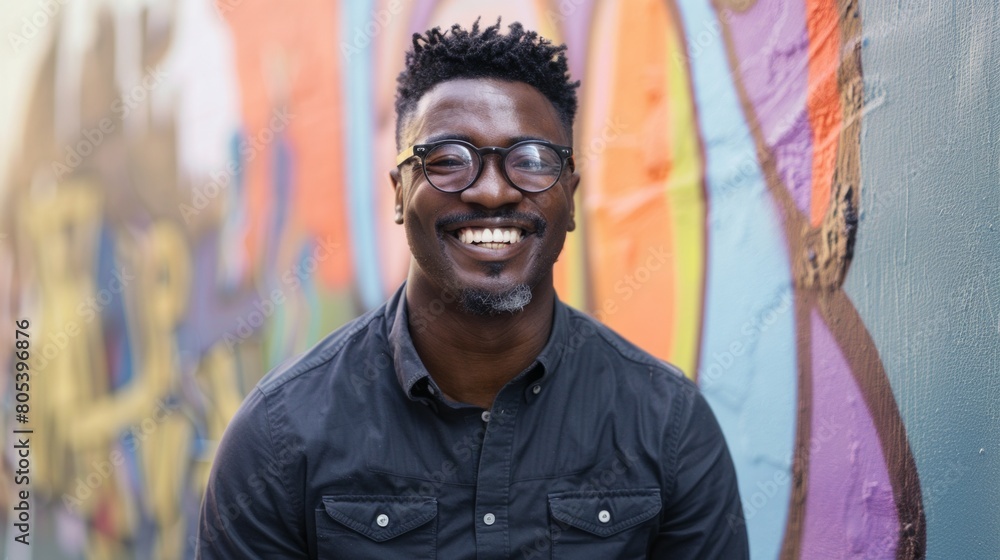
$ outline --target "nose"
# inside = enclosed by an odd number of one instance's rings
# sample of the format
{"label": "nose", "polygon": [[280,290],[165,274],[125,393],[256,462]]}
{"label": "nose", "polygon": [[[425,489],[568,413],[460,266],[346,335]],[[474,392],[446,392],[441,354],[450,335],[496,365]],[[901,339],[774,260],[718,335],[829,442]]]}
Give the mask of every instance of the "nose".
{"label": "nose", "polygon": [[474,183],[460,194],[462,201],[469,204],[474,204],[489,208],[498,208],[519,203],[524,195],[508,181],[501,170],[501,158],[495,154],[488,154],[482,157],[483,168],[479,176]]}

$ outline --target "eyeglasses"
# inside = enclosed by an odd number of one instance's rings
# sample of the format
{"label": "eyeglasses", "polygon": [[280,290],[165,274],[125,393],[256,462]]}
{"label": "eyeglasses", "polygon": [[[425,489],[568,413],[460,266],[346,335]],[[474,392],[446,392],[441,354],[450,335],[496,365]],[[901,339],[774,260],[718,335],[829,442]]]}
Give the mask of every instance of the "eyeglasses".
{"label": "eyeglasses", "polygon": [[508,182],[521,191],[532,193],[542,192],[552,187],[558,180],[568,159],[572,157],[572,148],[535,140],[519,142],[507,148],[489,146],[480,148],[461,140],[446,140],[433,143],[412,145],[397,156],[397,167],[414,157],[418,157],[426,179],[435,189],[448,193],[458,193],[470,187],[481,175],[483,168],[483,157],[489,154],[499,155],[501,159],[500,169]]}

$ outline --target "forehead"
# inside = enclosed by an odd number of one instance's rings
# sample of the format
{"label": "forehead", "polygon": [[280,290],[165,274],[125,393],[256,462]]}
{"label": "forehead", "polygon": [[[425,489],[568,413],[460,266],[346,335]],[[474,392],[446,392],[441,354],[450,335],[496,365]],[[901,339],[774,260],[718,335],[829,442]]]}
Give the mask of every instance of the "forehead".
{"label": "forehead", "polygon": [[490,79],[456,79],[437,84],[423,95],[404,126],[403,135],[406,144],[423,143],[447,137],[463,138],[478,145],[507,145],[520,139],[531,138],[543,139],[557,143],[569,143],[555,107],[539,90],[522,82],[512,82]]}

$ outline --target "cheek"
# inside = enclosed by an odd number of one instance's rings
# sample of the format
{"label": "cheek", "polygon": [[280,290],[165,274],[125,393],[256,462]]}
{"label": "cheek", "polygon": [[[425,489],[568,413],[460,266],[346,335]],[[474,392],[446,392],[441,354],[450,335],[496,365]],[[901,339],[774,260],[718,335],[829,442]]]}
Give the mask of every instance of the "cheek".
{"label": "cheek", "polygon": [[548,197],[542,204],[540,208],[548,224],[549,228],[558,229],[561,234],[565,234],[567,227],[571,220],[572,206],[572,200],[568,198],[565,192],[560,192],[553,189],[552,196]]}
{"label": "cheek", "polygon": [[[404,201],[404,226],[408,236],[414,236],[425,237],[429,235],[434,235],[434,224],[441,211],[441,201],[434,196],[435,192],[429,192],[422,186],[418,186],[410,192],[408,197]],[[417,239],[411,239],[411,243]]]}

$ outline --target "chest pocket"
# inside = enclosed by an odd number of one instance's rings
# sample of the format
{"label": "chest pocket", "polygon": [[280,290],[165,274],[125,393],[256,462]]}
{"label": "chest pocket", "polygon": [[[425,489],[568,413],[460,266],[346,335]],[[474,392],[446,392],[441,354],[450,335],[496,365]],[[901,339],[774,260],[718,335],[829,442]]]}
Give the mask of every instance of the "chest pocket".
{"label": "chest pocket", "polygon": [[324,560],[335,559],[433,559],[436,553],[437,502],[435,497],[412,496],[368,495],[364,496],[324,496],[322,506],[316,510],[317,544],[319,558]]}
{"label": "chest pocket", "polygon": [[572,560],[616,558],[625,559],[646,558],[646,552],[655,535],[658,525],[656,516],[661,509],[660,490],[652,489],[564,492],[548,494],[553,560]]}

